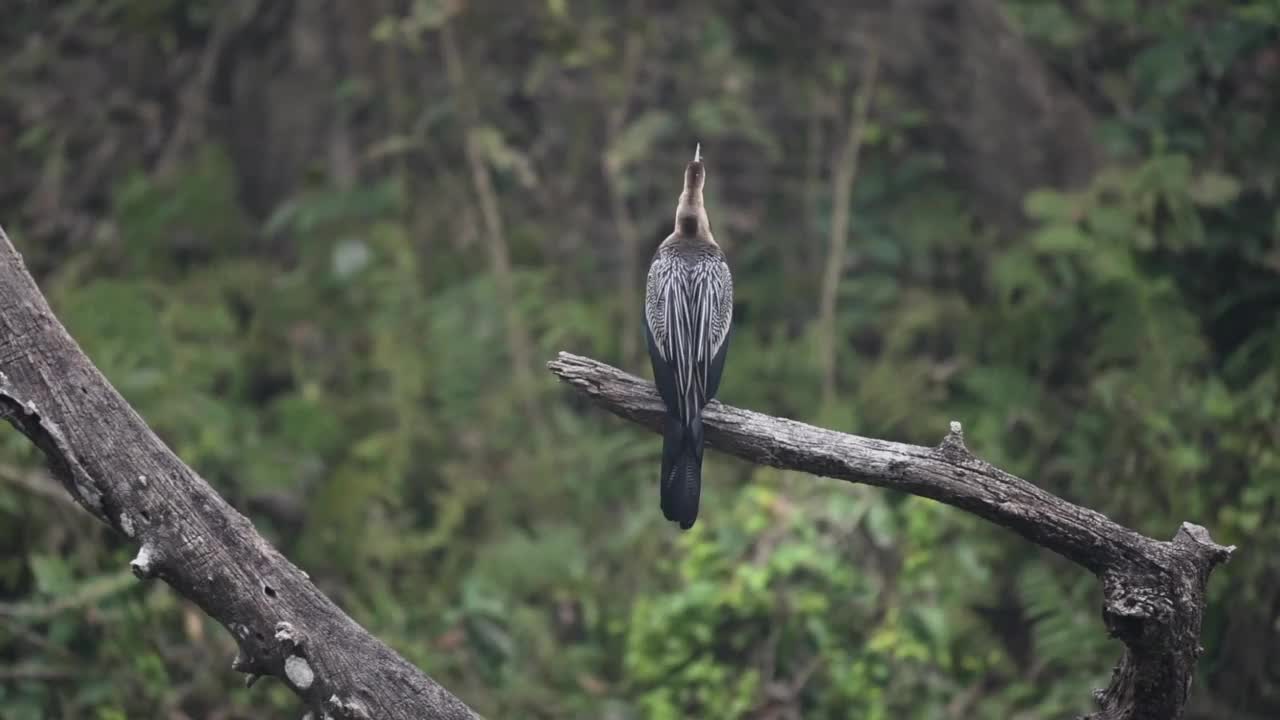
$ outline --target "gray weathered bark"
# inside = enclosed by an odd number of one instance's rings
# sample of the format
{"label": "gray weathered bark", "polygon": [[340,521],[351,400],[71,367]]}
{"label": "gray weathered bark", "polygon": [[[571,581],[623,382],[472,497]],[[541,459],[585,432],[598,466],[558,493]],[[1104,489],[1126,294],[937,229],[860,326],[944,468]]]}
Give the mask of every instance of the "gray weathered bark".
{"label": "gray weathered bark", "polygon": [[[924,447],[855,436],[711,402],[702,418],[709,446],[752,462],[907,492],[960,508],[1008,529],[1083,566],[1101,579],[1104,598],[1102,616],[1108,632],[1126,646],[1108,687],[1095,693],[1099,708],[1089,720],[1175,720],[1183,715],[1200,649],[1199,640],[1207,582],[1214,567],[1228,559],[1235,548],[1216,545],[1203,527],[1184,522],[1171,541],[1157,541],[1116,523],[1097,512],[1066,501],[975,457],[965,446],[960,423],[955,421],[938,447]],[[553,373],[617,415],[659,432],[663,406],[651,383],[589,358],[562,353],[547,365]]]}
{"label": "gray weathered bark", "polygon": [[296,692],[317,717],[462,720],[479,717],[462,702],[360,626],[316,588],[307,576],[259,535],[251,524],[166,446],[93,365],[55,317],[13,246],[0,228],[0,414],[44,452],[55,475],[84,509],[141,545],[130,567],[139,578],[161,578],[227,628],[240,646],[232,667],[252,680],[265,675],[278,677]]}

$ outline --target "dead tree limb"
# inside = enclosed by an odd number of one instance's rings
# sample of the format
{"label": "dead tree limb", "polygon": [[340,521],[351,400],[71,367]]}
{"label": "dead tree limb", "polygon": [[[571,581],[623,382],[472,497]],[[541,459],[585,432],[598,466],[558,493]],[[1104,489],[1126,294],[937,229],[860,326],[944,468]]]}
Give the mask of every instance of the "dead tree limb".
{"label": "dead tree limb", "polygon": [[[1095,692],[1099,708],[1089,720],[1175,720],[1183,714],[1200,648],[1199,641],[1207,581],[1214,567],[1228,559],[1235,548],[1216,545],[1203,527],[1184,522],[1169,542],[1153,539],[1115,523],[1100,513],[1073,504],[975,457],[965,446],[960,423],[955,421],[938,447],[923,447],[856,436],[712,402],[705,410],[703,422],[709,446],[751,462],[902,491],[951,505],[989,520],[1088,569],[1101,580],[1104,599],[1101,616],[1110,635],[1121,640],[1126,647],[1107,688]],[[664,408],[652,384],[601,362],[566,353],[547,364],[552,372],[614,414],[658,432]]]}
{"label": "dead tree limb", "polygon": [[230,631],[240,648],[231,668],[246,674],[250,684],[260,676],[276,676],[294,690],[317,717],[466,720],[478,717],[463,703],[351,619],[310,581],[309,577],[269,544],[250,523],[165,445],[95,367],[55,317],[13,246],[0,228],[0,414],[44,452],[53,473],[83,508],[141,546],[130,567],[139,578],[164,580]]}

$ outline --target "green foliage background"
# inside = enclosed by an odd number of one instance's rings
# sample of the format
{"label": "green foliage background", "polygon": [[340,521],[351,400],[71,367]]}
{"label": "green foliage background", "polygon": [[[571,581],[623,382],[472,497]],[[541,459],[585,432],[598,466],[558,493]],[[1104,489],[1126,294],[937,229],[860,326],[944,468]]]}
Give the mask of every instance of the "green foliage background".
{"label": "green foliage background", "polygon": [[[656,503],[659,439],[605,415],[556,385],[540,364],[564,348],[649,374],[639,347],[639,276],[670,224],[683,163],[697,137],[708,155],[711,219],[733,262],[738,298],[735,336],[721,395],[726,402],[879,437],[933,445],[958,418],[974,451],[996,464],[1158,538],[1191,519],[1242,551],[1215,576],[1191,718],[1280,716],[1280,570],[1276,558],[1280,493],[1280,41],[1275,3],[1006,1],[1001,6],[1022,40],[1090,111],[1105,161],[1087,187],[1028,187],[1015,223],[984,206],[927,132],[939,119],[892,74],[878,86],[852,197],[831,198],[831,178],[865,52],[815,36],[760,38],[770,12],[746,1],[654,6],[586,1],[324,4],[306,11],[287,3],[123,0],[17,4],[0,33],[0,216],[63,321],[95,362],[165,440],[362,623],[490,718],[1058,718],[1084,711],[1120,653],[1099,622],[1099,589],[1088,574],[1008,533],[933,502],[761,468],[709,453],[701,519],[686,535],[663,522]],[[162,584],[136,584],[125,570],[133,548],[42,487],[37,456],[15,432],[0,435],[0,710],[2,718],[292,718],[297,701],[269,681],[246,692],[230,669],[232,638]],[[837,291],[838,395],[823,399],[816,316],[833,206],[852,202],[849,260]],[[453,82],[442,32],[453,32],[464,82]]]}

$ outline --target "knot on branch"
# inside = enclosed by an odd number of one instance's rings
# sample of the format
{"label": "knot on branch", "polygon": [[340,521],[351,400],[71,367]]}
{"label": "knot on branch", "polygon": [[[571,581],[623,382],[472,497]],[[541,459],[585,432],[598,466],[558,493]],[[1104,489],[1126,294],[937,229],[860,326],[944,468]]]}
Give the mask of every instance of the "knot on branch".
{"label": "knot on branch", "polygon": [[315,678],[315,674],[306,658],[298,655],[290,655],[285,659],[284,666],[285,676],[289,683],[300,691],[305,691],[310,688]]}
{"label": "knot on branch", "polygon": [[952,420],[949,425],[949,430],[947,434],[936,448],[939,453],[947,457],[955,459],[966,459],[974,457],[965,444],[963,430],[961,422]]}
{"label": "knot on branch", "polygon": [[280,644],[284,654],[295,653],[305,655],[305,636],[290,623],[286,621],[276,623],[274,639]]}
{"label": "knot on branch", "polygon": [[354,698],[342,699],[335,694],[325,701],[324,706],[326,713],[338,718],[346,718],[352,720],[370,720],[371,716],[365,704],[359,700]]}
{"label": "knot on branch", "polygon": [[1173,543],[1182,549],[1190,551],[1203,561],[1206,571],[1218,565],[1229,561],[1236,549],[1235,545],[1227,546],[1219,545],[1213,541],[1207,529],[1202,526],[1188,522],[1183,522],[1173,539]]}
{"label": "knot on branch", "polygon": [[232,663],[232,670],[246,674],[245,685],[250,687],[265,675],[279,675],[283,666],[283,677],[299,690],[308,690],[315,678],[315,674],[307,659],[304,637],[290,622],[282,621],[276,624],[274,630],[275,645],[268,644],[262,632],[251,632],[247,626],[234,624],[229,626],[239,643],[239,649]]}
{"label": "knot on branch", "polygon": [[1109,573],[1102,579],[1104,596],[1103,619],[1109,634],[1132,646],[1152,636],[1154,628],[1167,626],[1175,612],[1174,603],[1166,588],[1148,584],[1134,578]]}
{"label": "knot on branch", "polygon": [[144,580],[155,578],[159,573],[160,554],[149,542],[143,544],[135,557],[130,563],[130,569],[137,578]]}
{"label": "knot on branch", "polygon": [[276,623],[274,637],[280,648],[280,654],[284,656],[283,666],[285,679],[299,691],[306,691],[311,687],[315,679],[315,673],[307,659],[305,636],[290,623],[286,621]]}

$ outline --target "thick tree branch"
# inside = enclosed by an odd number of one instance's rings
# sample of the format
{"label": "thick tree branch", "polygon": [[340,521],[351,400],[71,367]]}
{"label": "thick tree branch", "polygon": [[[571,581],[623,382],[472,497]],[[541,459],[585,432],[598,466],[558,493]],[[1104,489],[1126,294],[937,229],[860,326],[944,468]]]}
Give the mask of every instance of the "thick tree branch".
{"label": "thick tree branch", "polygon": [[0,418],[7,420],[45,452],[52,471],[81,506],[141,546],[130,567],[139,578],[161,578],[231,631],[240,648],[232,667],[253,679],[268,674],[282,679],[319,717],[460,720],[478,717],[459,700],[357,624],[315,587],[307,576],[267,542],[245,517],[225,502],[204,480],[174,455],[100,373],[56,319],[15,249],[0,229]]}
{"label": "thick tree branch", "polygon": [[[1103,619],[1110,634],[1124,642],[1126,649],[1107,688],[1096,693],[1099,710],[1089,717],[1095,720],[1172,720],[1182,716],[1200,648],[1198,643],[1208,577],[1215,566],[1228,559],[1235,548],[1216,545],[1203,527],[1184,522],[1171,541],[1158,541],[1113,522],[1100,513],[1073,504],[978,459],[965,446],[960,423],[955,421],[938,447],[924,447],[855,436],[712,402],[706,409],[703,423],[710,446],[755,463],[898,490],[943,502],[985,518],[1067,558],[1098,575],[1104,589]],[[548,365],[551,371],[615,414],[657,432],[664,408],[651,383],[589,358],[563,353]]]}

